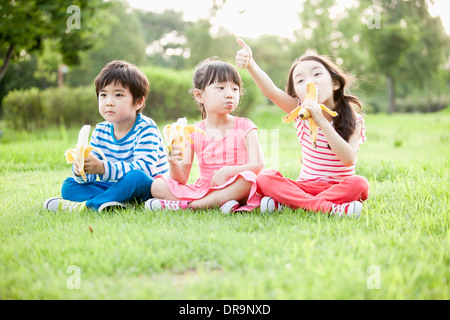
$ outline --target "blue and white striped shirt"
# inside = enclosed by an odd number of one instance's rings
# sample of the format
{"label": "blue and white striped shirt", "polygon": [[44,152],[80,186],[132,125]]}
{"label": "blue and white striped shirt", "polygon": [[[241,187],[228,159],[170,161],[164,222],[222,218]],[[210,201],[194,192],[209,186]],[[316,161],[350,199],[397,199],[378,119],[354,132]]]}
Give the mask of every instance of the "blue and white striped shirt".
{"label": "blue and white striped shirt", "polygon": [[[88,182],[97,181],[97,175],[100,181],[114,182],[130,171],[136,169],[144,171],[152,177],[159,175],[168,176],[169,168],[164,146],[159,129],[152,119],[141,114],[138,114],[133,127],[126,136],[119,140],[115,139],[112,123],[106,121],[96,125],[91,137],[90,144],[100,149],[105,154],[107,161],[103,160],[99,154],[93,150],[94,155],[103,161],[105,170],[105,174],[101,175],[93,174],[86,174]],[[78,183],[85,183],[81,176],[73,175]]]}

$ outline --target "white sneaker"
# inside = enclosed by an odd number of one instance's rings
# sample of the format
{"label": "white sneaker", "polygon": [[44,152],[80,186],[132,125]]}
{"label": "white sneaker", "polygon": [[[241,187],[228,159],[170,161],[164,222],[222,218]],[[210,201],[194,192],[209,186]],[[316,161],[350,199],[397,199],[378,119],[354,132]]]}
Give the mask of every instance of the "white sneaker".
{"label": "white sneaker", "polygon": [[271,213],[275,211],[276,210],[279,212],[283,210],[284,209],[284,205],[278,202],[272,198],[270,197],[263,197],[261,201],[260,208],[261,213]]}
{"label": "white sneaker", "polygon": [[240,206],[238,201],[234,200],[230,200],[228,201],[220,207],[221,212],[226,214],[232,212],[234,212]]}
{"label": "white sneaker", "polygon": [[148,200],[145,203],[145,208],[151,211],[157,211],[161,210],[161,204],[159,200],[160,199],[153,198]]}
{"label": "white sneaker", "polygon": [[336,215],[340,217],[344,215],[348,217],[354,218],[356,219],[360,216],[363,207],[361,202],[359,201],[354,201],[352,202],[340,204],[333,204],[331,213],[332,215]]}
{"label": "white sneaker", "polygon": [[54,198],[49,198],[45,200],[44,204],[44,208],[48,210],[53,212],[57,212],[59,210],[63,210],[71,212],[72,211],[76,210],[80,210],[84,208],[86,208],[85,202],[77,202],[61,199],[63,198],[56,197],[52,197]]}
{"label": "white sneaker", "polygon": [[115,201],[111,201],[113,202],[108,202],[101,205],[98,210],[101,214],[102,211],[112,211],[114,210],[126,208],[126,205],[123,203]]}
{"label": "white sneaker", "polygon": [[145,208],[152,211],[167,210],[183,210],[188,208],[188,206],[189,202],[185,200],[175,201],[167,200],[163,200],[155,198],[154,198],[147,200],[145,203]]}

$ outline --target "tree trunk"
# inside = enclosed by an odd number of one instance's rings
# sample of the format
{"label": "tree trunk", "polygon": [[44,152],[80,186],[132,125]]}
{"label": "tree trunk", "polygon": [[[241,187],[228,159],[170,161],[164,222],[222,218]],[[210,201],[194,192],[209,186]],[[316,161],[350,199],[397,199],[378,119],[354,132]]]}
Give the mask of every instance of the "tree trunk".
{"label": "tree trunk", "polygon": [[63,67],[64,66],[60,65],[58,67],[58,73],[57,71],[58,77],[58,87],[61,88],[64,86],[64,80]]}
{"label": "tree trunk", "polygon": [[394,77],[391,75],[387,75],[387,83],[388,103],[388,113],[393,113],[397,111],[395,100],[395,86]]}
{"label": "tree trunk", "polygon": [[15,45],[13,44],[11,44],[11,46],[9,48],[5,58],[3,64],[0,69],[0,82],[6,72],[7,69],[13,52],[14,50]]}

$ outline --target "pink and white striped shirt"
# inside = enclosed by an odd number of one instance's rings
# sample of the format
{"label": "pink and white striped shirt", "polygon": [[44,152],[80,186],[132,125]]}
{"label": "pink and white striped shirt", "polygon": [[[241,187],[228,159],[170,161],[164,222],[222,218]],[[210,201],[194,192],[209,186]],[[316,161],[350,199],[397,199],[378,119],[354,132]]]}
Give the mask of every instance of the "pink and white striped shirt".
{"label": "pink and white striped shirt", "polygon": [[[301,145],[302,155],[302,167],[297,181],[320,182],[338,182],[349,176],[353,176],[355,173],[355,167],[357,160],[350,166],[345,166],[328,146],[328,142],[322,132],[320,127],[318,128],[317,141],[317,148],[314,148],[311,141],[309,130],[309,121],[300,119],[298,116],[295,120],[295,124],[297,131],[297,136]],[[361,127],[359,145],[366,141],[364,120],[360,114],[356,114],[356,122],[361,121]]]}

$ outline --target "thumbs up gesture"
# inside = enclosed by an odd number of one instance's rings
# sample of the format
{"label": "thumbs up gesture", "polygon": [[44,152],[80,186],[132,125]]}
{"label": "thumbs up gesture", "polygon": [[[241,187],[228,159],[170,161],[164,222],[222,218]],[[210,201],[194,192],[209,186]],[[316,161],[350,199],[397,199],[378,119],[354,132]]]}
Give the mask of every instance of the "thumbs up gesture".
{"label": "thumbs up gesture", "polygon": [[242,39],[238,38],[237,41],[241,48],[236,54],[236,59],[235,57],[237,67],[242,68],[247,68],[252,58],[252,51],[250,48]]}

